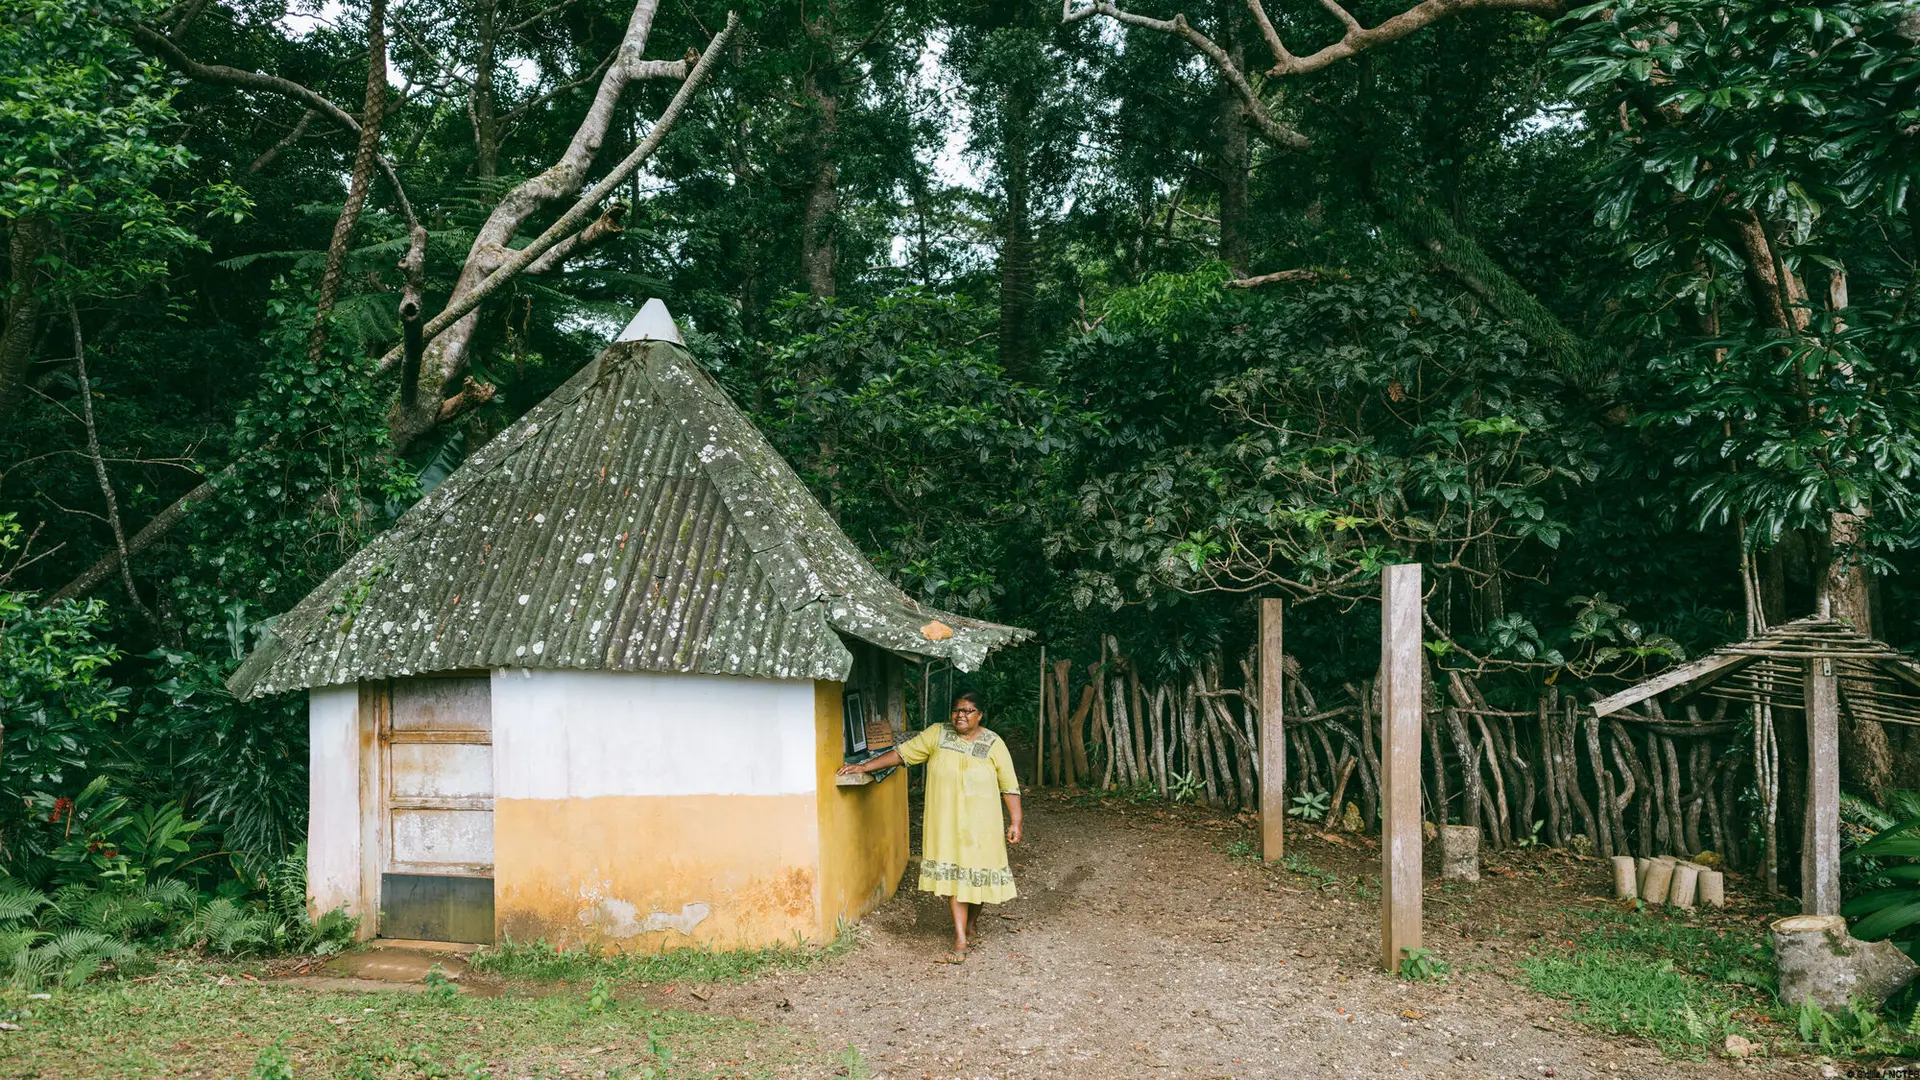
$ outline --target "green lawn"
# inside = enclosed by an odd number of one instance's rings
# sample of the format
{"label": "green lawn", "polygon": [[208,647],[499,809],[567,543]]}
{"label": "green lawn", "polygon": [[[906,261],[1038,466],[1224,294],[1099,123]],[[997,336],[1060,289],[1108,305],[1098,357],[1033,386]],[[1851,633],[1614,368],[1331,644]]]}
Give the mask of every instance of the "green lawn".
{"label": "green lawn", "polygon": [[1772,947],[1756,928],[1658,911],[1632,914],[1608,911],[1588,915],[1589,925],[1566,947],[1539,954],[1520,965],[1533,989],[1570,1001],[1574,1018],[1601,1030],[1649,1039],[1671,1055],[1698,1056],[1718,1050],[1728,1035],[1738,1035],[1780,1053],[1818,1051],[1843,1057],[1920,1052],[1920,1038],[1912,1033],[1912,997],[1897,998],[1886,1012],[1857,1009],[1831,1016],[1816,1010],[1789,1010],[1774,998]]}
{"label": "green lawn", "polygon": [[793,1030],[744,1021],[651,1008],[623,994],[623,984],[527,986],[486,998],[441,987],[420,994],[324,991],[248,979],[233,966],[190,962],[169,965],[140,981],[99,983],[39,1000],[11,990],[0,996],[0,1017],[21,1029],[0,1032],[0,1078],[55,1077],[353,1078],[378,1080],[569,1078],[825,1077],[862,1074],[848,1051],[830,1052]]}

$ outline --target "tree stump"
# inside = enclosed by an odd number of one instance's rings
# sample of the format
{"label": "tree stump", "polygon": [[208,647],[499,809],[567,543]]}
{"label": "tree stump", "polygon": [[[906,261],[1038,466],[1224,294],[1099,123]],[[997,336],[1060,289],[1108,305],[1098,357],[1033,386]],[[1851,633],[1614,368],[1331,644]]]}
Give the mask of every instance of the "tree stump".
{"label": "tree stump", "polygon": [[1634,857],[1624,855],[1611,857],[1613,876],[1614,895],[1616,900],[1634,899],[1637,895],[1637,875]]}
{"label": "tree stump", "polygon": [[1699,897],[1702,904],[1710,908],[1721,909],[1725,907],[1724,878],[1723,871],[1708,869],[1701,871],[1699,879]]}
{"label": "tree stump", "polygon": [[1676,864],[1674,859],[1662,857],[1650,861],[1640,889],[1641,899],[1648,904],[1659,904],[1667,901],[1670,887]]}
{"label": "tree stump", "polygon": [[1692,910],[1696,904],[1698,877],[1702,868],[1692,862],[1680,862],[1675,865],[1670,885],[1668,901],[1671,906],[1684,910]]}
{"label": "tree stump", "polygon": [[1479,827],[1447,825],[1441,827],[1442,879],[1475,882],[1480,880],[1479,864],[1480,832]]}
{"label": "tree stump", "polygon": [[1920,968],[1890,941],[1862,942],[1849,936],[1844,918],[1836,915],[1802,915],[1779,919],[1771,924],[1778,968],[1779,997],[1785,1005],[1796,1006],[1808,1001],[1828,1010],[1845,1009],[1854,998],[1877,1005],[1920,975]]}

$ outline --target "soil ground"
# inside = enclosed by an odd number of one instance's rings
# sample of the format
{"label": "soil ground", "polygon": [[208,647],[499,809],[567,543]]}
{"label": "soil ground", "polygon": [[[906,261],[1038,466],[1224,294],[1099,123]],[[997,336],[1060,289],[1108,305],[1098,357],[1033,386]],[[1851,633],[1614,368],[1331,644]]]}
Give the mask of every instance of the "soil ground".
{"label": "soil ground", "polygon": [[1029,798],[1027,840],[1013,856],[1021,898],[988,912],[988,936],[963,966],[936,963],[952,939],[946,902],[906,887],[862,924],[869,941],[845,958],[816,970],[707,991],[706,1010],[808,1029],[829,1045],[853,1045],[875,1078],[1200,1077],[1635,1078],[1820,1075],[1805,1062],[1670,1062],[1655,1048],[1587,1032],[1562,1018],[1566,1007],[1521,986],[1515,962],[1548,943],[1580,909],[1607,903],[1604,862],[1545,853],[1494,862],[1480,884],[1429,887],[1426,906],[1426,946],[1455,969],[1443,982],[1405,980],[1379,972],[1377,877],[1377,847],[1358,837],[1299,837],[1289,849],[1340,880],[1264,867],[1251,858],[1247,823],[1156,807],[1092,807],[1041,796]]}

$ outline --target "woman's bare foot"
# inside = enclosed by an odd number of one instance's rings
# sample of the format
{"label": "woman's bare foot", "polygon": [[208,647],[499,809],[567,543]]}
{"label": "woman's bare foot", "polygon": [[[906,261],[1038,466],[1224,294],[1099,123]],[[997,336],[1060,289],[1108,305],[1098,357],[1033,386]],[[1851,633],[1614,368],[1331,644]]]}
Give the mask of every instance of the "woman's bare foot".
{"label": "woman's bare foot", "polygon": [[952,965],[962,964],[966,961],[968,954],[967,948],[957,948],[949,951],[942,959],[941,963]]}

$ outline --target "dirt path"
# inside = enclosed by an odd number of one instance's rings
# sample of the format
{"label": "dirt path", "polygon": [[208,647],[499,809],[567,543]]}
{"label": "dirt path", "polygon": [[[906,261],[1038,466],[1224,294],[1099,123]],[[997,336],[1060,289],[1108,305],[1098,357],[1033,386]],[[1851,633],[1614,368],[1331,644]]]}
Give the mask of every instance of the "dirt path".
{"label": "dirt path", "polygon": [[[1159,1077],[1415,1077],[1424,1078],[1565,1077],[1703,1078],[1801,1075],[1803,1069],[1715,1062],[1667,1063],[1656,1050],[1591,1034],[1561,1019],[1562,1005],[1524,990],[1503,973],[1533,944],[1501,924],[1508,907],[1486,883],[1430,904],[1426,935],[1433,952],[1464,967],[1443,984],[1408,982],[1376,972],[1377,904],[1348,892],[1318,892],[1307,877],[1271,872],[1222,852],[1223,841],[1247,835],[1156,812],[1086,808],[1035,798],[1028,810],[1029,841],[1014,857],[1022,898],[997,910],[989,937],[963,967],[934,964],[951,937],[945,902],[907,889],[865,922],[870,943],[824,969],[736,988],[714,988],[709,1009],[807,1028],[829,1043],[857,1046],[878,1078]],[[1535,902],[1575,908],[1599,891],[1596,881],[1541,882]],[[1367,852],[1303,844],[1317,862],[1364,867]]]}

